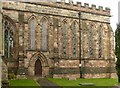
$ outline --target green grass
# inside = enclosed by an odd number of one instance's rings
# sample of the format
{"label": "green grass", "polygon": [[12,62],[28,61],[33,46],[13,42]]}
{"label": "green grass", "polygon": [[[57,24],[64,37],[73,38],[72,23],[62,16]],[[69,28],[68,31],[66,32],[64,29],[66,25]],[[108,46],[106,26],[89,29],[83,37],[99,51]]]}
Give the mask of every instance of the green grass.
{"label": "green grass", "polygon": [[[75,80],[61,79],[53,78],[49,78],[47,79],[61,86],[65,86],[63,87],[67,86],[71,87],[69,86],[76,86],[77,87],[81,85],[78,84],[83,83],[91,83],[95,84],[95,86],[113,86],[117,85],[117,79],[101,78],[89,79],[79,79]],[[97,88],[95,87],[89,87],[92,88]],[[86,88],[86,87],[82,87],[84,88]],[[81,88],[83,88],[81,87],[79,87]],[[104,87],[102,87],[102,88],[103,88]],[[107,87],[105,87],[105,88],[106,88]]]}
{"label": "green grass", "polygon": [[[27,88],[27,86],[35,88],[33,87],[37,86],[36,87],[40,85],[34,80],[30,79],[19,79],[17,80],[9,80],[10,82],[10,86],[16,86],[20,87],[21,86],[26,86]],[[15,88],[16,88],[17,87],[15,87]]]}

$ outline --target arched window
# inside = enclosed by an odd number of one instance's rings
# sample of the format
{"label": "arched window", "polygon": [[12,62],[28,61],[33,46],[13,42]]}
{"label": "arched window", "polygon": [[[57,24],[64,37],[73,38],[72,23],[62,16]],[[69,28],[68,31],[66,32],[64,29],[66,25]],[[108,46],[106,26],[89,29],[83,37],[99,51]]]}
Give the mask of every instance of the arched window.
{"label": "arched window", "polygon": [[73,39],[73,57],[76,58],[76,22],[74,22],[72,26],[72,30],[73,36],[72,41]]}
{"label": "arched window", "polygon": [[47,20],[44,18],[42,21],[42,49],[43,51],[47,51]]}
{"label": "arched window", "polygon": [[5,19],[3,22],[4,34],[4,53],[5,59],[12,58],[13,58],[13,53],[14,43],[14,39],[13,26],[9,21]]}
{"label": "arched window", "polygon": [[31,49],[35,49],[35,21],[33,16],[30,20],[30,25],[31,37],[31,43],[30,41],[31,46],[30,44]]}
{"label": "arched window", "polygon": [[98,38],[99,50],[98,58],[101,58],[102,54],[102,46],[101,48],[102,44],[102,39],[101,28],[102,26],[100,24],[100,27],[98,31]]}
{"label": "arched window", "polygon": [[13,44],[14,36],[12,31],[10,31],[9,36],[10,45],[9,43],[10,51],[10,57],[14,56],[13,55],[13,51],[12,53],[14,46],[13,48]]}
{"label": "arched window", "polygon": [[62,33],[63,35],[63,56],[65,59],[66,55],[66,22],[64,22],[63,25]]}
{"label": "arched window", "polygon": [[92,25],[90,25],[91,27],[90,28],[92,29],[89,29],[89,50],[90,58],[93,57],[93,46],[92,42],[93,38],[92,27]]}

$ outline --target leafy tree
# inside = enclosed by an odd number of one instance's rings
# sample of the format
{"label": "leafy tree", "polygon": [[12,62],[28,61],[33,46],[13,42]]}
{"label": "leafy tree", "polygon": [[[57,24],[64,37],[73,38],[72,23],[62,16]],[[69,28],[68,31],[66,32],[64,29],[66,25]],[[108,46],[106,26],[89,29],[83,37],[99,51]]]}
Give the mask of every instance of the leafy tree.
{"label": "leafy tree", "polygon": [[117,60],[116,64],[116,68],[118,77],[118,81],[120,84],[120,22],[117,26],[117,28],[115,32],[115,52]]}

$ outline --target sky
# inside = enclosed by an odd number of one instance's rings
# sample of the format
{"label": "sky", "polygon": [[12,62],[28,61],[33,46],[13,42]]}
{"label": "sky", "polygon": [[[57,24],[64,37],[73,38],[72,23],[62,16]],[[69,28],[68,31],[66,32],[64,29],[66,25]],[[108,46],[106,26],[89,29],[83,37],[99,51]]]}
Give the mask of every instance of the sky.
{"label": "sky", "polygon": [[[82,5],[84,5],[84,3],[89,3],[90,5],[88,6],[91,6],[91,4],[95,4],[98,9],[98,6],[103,6],[103,9],[105,9],[105,7],[109,7],[111,10],[111,15],[110,22],[113,30],[115,33],[116,28],[117,28],[116,24],[118,23],[118,3],[120,0],[74,0],[72,1],[75,3],[78,1],[78,2],[82,2]],[[67,2],[70,0],[65,0]],[[59,1],[61,0],[56,0]]]}

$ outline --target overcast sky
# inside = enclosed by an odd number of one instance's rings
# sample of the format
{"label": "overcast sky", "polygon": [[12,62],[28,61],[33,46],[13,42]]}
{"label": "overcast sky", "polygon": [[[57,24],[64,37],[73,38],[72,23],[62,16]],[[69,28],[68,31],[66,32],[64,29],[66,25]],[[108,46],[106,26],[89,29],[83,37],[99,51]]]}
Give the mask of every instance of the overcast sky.
{"label": "overcast sky", "polygon": [[[91,4],[95,4],[98,9],[98,6],[103,6],[105,10],[105,7],[109,7],[111,10],[111,16],[112,16],[110,20],[112,28],[113,28],[113,31],[117,30],[116,29],[116,25],[118,22],[118,3],[120,0],[73,0],[74,2],[74,3],[78,1],[83,3],[81,4],[84,5],[84,3],[89,3],[91,7]],[[65,0],[67,2],[70,0]],[[57,0],[59,1],[61,0]]]}

